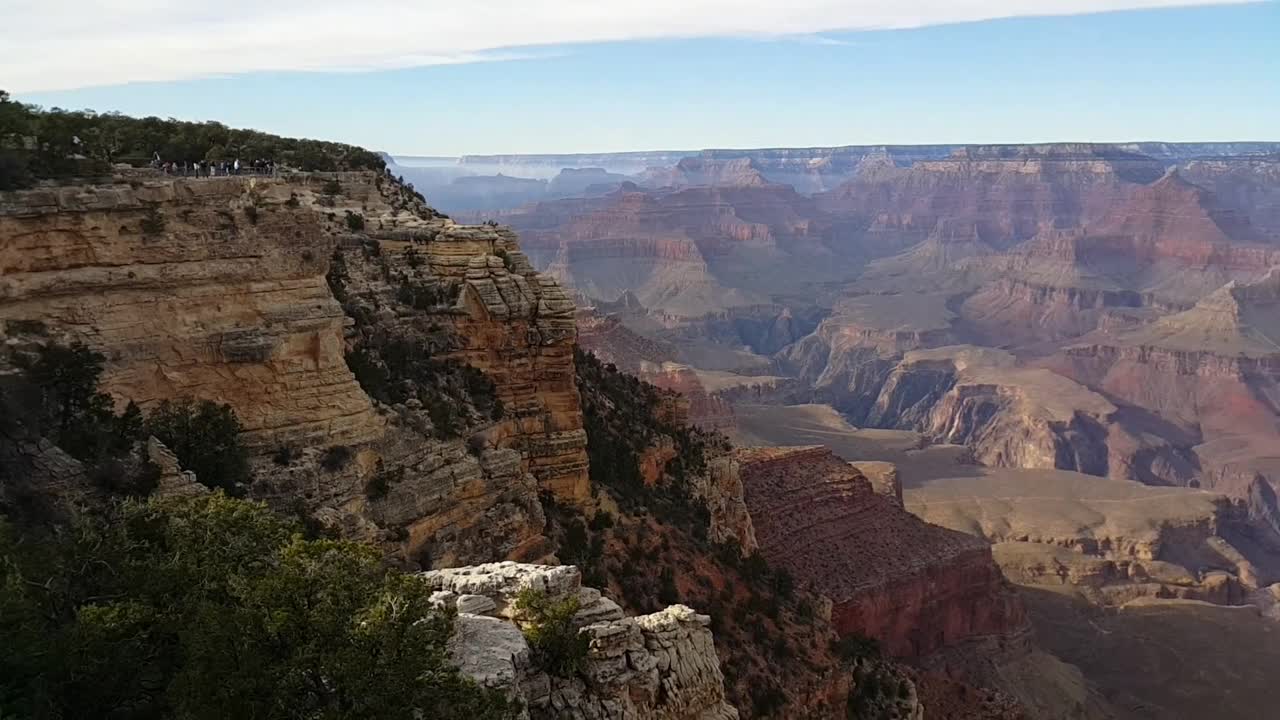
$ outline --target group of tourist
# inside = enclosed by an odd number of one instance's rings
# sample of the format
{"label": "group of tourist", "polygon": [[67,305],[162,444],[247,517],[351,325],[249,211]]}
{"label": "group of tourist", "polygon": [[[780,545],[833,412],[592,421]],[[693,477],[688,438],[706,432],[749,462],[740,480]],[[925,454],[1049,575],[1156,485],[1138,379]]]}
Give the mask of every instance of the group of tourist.
{"label": "group of tourist", "polygon": [[274,175],[278,166],[273,160],[259,159],[243,165],[239,158],[217,162],[211,161],[178,162],[172,161],[162,161],[157,151],[152,159],[152,167],[168,175],[191,177],[211,177],[239,175],[243,173]]}

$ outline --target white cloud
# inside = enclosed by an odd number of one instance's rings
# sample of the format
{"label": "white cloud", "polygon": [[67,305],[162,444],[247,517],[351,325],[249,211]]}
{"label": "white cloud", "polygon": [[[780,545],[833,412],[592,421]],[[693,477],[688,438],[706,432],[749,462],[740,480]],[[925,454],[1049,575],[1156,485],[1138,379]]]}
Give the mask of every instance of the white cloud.
{"label": "white cloud", "polygon": [[383,0],[0,0],[0,87],[17,92],[49,91],[143,81],[166,81],[264,71],[352,71],[506,59],[524,56],[513,48],[636,39],[713,36],[790,36],[849,30],[900,28],[1018,16],[1057,15],[1189,5],[1235,4],[1245,0],[754,0]]}

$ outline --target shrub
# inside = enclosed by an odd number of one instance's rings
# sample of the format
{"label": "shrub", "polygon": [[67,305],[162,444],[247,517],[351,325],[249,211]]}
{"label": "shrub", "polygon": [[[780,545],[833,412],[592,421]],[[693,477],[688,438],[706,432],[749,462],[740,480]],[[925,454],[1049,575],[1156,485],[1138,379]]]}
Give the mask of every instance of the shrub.
{"label": "shrub", "polygon": [[785,569],[779,568],[774,573],[773,580],[774,588],[778,595],[784,598],[790,598],[794,591],[794,583],[793,576]]}
{"label": "shrub", "polygon": [[341,186],[337,179],[327,179],[321,189],[321,194],[328,196],[335,196],[341,194],[342,191]]}
{"label": "shrub", "polygon": [[878,640],[861,635],[853,634],[841,638],[834,643],[833,649],[839,657],[846,661],[851,662],[864,659],[880,657],[881,653]]}
{"label": "shrub", "polygon": [[423,260],[415,247],[410,246],[404,251],[404,255],[406,263],[409,267],[414,269],[418,268],[423,264]]}
{"label": "shrub", "polygon": [[10,319],[5,322],[6,332],[10,334],[23,335],[47,336],[49,330],[43,321],[37,320]]}
{"label": "shrub", "polygon": [[121,417],[114,415],[112,398],[97,391],[105,357],[78,342],[68,346],[50,345],[38,349],[35,359],[21,363],[25,378],[31,385],[30,394],[34,396],[27,409],[34,410],[31,429],[46,437],[77,459],[91,464],[122,455],[141,437],[140,410],[131,402]]}
{"label": "shrub", "polygon": [[248,205],[243,208],[244,213],[251,224],[256,225],[259,218],[259,208],[253,205]]}
{"label": "shrub", "polygon": [[111,458],[91,468],[89,473],[90,481],[105,492],[113,496],[136,497],[147,497],[158,486],[161,475],[161,469],[151,462],[143,463],[139,471],[134,471],[119,460]]}
{"label": "shrub", "polygon": [[338,445],[329,447],[325,452],[320,461],[321,466],[328,472],[336,472],[343,469],[350,463],[354,456],[353,450],[346,446]]}
{"label": "shrub", "polygon": [[540,669],[558,677],[568,677],[582,671],[589,647],[589,637],[579,632],[572,624],[573,618],[580,608],[578,597],[570,597],[557,602],[551,601],[545,594],[531,588],[526,588],[517,595],[516,607],[524,624],[523,631],[531,649],[533,662]]}
{"label": "shrub", "polygon": [[665,605],[672,605],[678,603],[680,600],[679,592],[676,583],[674,572],[671,567],[667,566],[661,570],[659,577],[658,600]]}
{"label": "shrub", "polygon": [[514,261],[506,250],[500,248],[495,251],[495,255],[503,261],[503,264],[507,271],[513,271],[514,267]]}
{"label": "shrub", "polygon": [[166,225],[166,221],[163,215],[156,206],[150,206],[146,211],[143,218],[140,222],[140,228],[144,235],[156,235],[164,232]]}
{"label": "shrub", "polygon": [[277,449],[273,455],[273,462],[279,466],[286,467],[292,464],[294,457],[294,449],[288,446],[282,446]]}
{"label": "shrub", "polygon": [[362,232],[365,228],[365,219],[362,214],[347,211],[345,217],[346,226],[350,232]]}
{"label": "shrub", "polygon": [[242,493],[251,478],[247,451],[240,436],[242,428],[232,408],[225,404],[220,405],[206,400],[196,401],[188,398],[176,401],[164,400],[152,411],[145,424],[145,432],[158,438],[176,455],[183,469],[194,472],[199,482],[212,488],[220,488],[233,495]]}
{"label": "shrub", "polygon": [[377,548],[352,542],[303,539],[296,524],[273,514],[264,506],[215,494],[180,500],[123,503],[102,515],[82,516],[73,531],[44,537],[24,537],[0,521],[0,683],[5,717],[124,718],[476,718],[492,720],[514,718],[516,709],[498,693],[481,689],[451,666],[446,649],[453,618],[432,608],[426,586],[415,578],[387,569]]}
{"label": "shrub", "polygon": [[385,474],[381,473],[377,473],[370,478],[365,487],[365,493],[367,498],[371,500],[381,499],[387,495],[390,489],[389,483]]}

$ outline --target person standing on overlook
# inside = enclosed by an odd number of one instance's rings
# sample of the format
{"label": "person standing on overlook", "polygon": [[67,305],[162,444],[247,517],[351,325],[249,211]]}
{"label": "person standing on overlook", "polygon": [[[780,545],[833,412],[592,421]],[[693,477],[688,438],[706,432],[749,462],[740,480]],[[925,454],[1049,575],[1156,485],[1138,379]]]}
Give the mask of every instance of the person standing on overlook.
{"label": "person standing on overlook", "polygon": [[235,158],[233,165],[233,170],[234,174],[238,175],[240,170],[240,162],[238,158]]}

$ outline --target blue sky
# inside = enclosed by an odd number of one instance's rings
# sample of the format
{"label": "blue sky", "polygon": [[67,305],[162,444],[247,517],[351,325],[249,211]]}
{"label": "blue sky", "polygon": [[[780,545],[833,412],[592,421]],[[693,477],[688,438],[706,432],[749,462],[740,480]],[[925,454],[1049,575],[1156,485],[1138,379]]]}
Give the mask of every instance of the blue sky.
{"label": "blue sky", "polygon": [[[1280,140],[1280,2],[1143,10],[1042,18],[1024,17],[893,30],[831,31],[773,36],[752,32],[698,31],[699,37],[659,37],[496,50],[463,48],[442,64],[353,72],[324,68],[306,72],[234,68],[225,76],[50,91],[14,89],[17,99],[38,104],[221,121],[280,133],[347,141],[399,154],[566,152],[891,143],[918,143],[1165,140]],[[195,33],[176,42],[198,56],[206,42]],[[216,66],[193,68],[191,75],[221,74]],[[158,53],[153,62],[164,64],[181,48]],[[371,61],[371,65],[406,65],[415,61]],[[7,68],[0,57],[0,88]]]}

